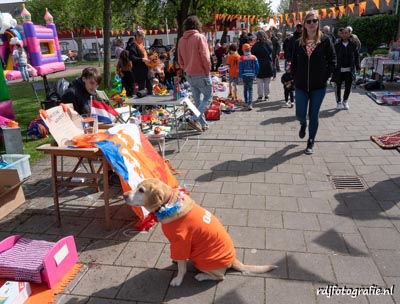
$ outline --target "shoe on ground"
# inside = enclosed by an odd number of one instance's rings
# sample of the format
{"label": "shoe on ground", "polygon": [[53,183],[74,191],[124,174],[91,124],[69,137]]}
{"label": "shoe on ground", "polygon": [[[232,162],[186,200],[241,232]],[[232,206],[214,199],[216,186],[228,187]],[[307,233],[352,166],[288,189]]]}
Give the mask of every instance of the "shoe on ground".
{"label": "shoe on ground", "polygon": [[198,132],[202,132],[203,130],[201,125],[197,122],[190,118],[187,121],[189,126],[190,125],[194,130],[195,128]]}
{"label": "shoe on ground", "polygon": [[227,98],[230,99],[232,99],[232,94],[229,94]]}
{"label": "shoe on ground", "polygon": [[269,101],[269,96],[265,96],[264,99],[264,101]]}
{"label": "shoe on ground", "polygon": [[262,102],[263,101],[263,97],[258,97],[256,101],[257,102]]}
{"label": "shoe on ground", "polygon": [[306,125],[301,125],[301,127],[299,131],[299,136],[300,138],[304,138],[306,134]]}
{"label": "shoe on ground", "polygon": [[348,110],[349,109],[349,105],[347,101],[344,101],[343,104],[343,109]]}
{"label": "shoe on ground", "polygon": [[248,108],[249,111],[253,110],[253,106],[249,105]]}
{"label": "shoe on ground", "polygon": [[202,127],[202,131],[204,132],[208,130],[209,129],[209,125],[205,125],[203,126]]}
{"label": "shoe on ground", "polygon": [[290,104],[290,108],[293,108],[294,106],[294,102],[291,102]]}
{"label": "shoe on ground", "polygon": [[288,101],[286,101],[286,106],[290,107],[289,106],[292,104]]}
{"label": "shoe on ground", "polygon": [[305,151],[305,154],[310,155],[314,153],[313,147],[314,145],[314,140],[310,139],[307,142],[307,147]]}
{"label": "shoe on ground", "polygon": [[339,102],[338,104],[337,102],[336,110],[342,110],[343,108],[343,106],[341,102]]}

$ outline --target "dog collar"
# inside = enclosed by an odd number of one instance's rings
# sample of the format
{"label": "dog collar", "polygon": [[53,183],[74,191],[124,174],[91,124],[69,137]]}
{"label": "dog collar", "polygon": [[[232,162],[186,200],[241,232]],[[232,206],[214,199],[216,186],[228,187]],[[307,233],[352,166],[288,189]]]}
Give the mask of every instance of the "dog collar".
{"label": "dog collar", "polygon": [[171,194],[169,198],[166,203],[161,206],[159,210],[155,212],[156,218],[157,216],[158,221],[160,221],[172,215],[177,212],[180,208],[182,204],[182,202],[184,198],[184,192],[180,191],[179,194],[177,202],[172,206],[168,206],[169,203],[173,195],[173,190],[171,190]]}

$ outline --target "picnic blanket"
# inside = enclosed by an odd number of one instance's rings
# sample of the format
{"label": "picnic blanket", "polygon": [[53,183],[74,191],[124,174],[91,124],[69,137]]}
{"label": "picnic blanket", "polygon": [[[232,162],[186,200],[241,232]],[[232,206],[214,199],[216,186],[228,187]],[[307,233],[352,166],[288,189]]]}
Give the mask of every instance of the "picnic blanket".
{"label": "picnic blanket", "polygon": [[400,146],[400,131],[396,131],[396,132],[378,136],[374,135],[371,135],[371,140],[375,142],[377,144],[382,148],[386,149],[399,148]]}

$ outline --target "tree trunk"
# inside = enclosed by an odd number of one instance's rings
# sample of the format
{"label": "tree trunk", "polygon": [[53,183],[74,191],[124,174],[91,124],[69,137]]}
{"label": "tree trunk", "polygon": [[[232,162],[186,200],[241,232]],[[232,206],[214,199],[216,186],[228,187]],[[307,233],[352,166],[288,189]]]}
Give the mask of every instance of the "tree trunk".
{"label": "tree trunk", "polygon": [[179,39],[182,37],[183,33],[183,23],[184,21],[187,17],[189,13],[189,9],[190,1],[181,1],[181,5],[177,12],[177,17],[178,29],[177,38],[176,49],[174,53],[174,58],[178,58],[178,47]]}
{"label": "tree trunk", "polygon": [[110,63],[111,55],[110,40],[111,18],[111,8],[112,0],[104,0],[104,6],[103,17],[104,21],[103,26],[103,34],[104,42],[103,40],[104,58],[104,87],[107,89],[111,89],[111,76]]}

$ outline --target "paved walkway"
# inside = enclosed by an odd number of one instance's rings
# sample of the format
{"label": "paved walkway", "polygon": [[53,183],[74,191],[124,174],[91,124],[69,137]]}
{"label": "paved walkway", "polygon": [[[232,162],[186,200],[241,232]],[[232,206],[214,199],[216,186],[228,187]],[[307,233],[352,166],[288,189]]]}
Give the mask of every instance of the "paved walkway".
{"label": "paved walkway", "polygon": [[[250,264],[277,264],[279,268],[264,275],[245,275],[230,271],[225,281],[219,283],[194,281],[195,270],[190,266],[182,287],[168,287],[176,269],[169,258],[169,246],[158,225],[148,233],[138,233],[132,229],[132,212],[123,204],[120,190],[114,186],[111,190],[116,203],[112,206],[112,231],[104,231],[102,196],[83,187],[61,193],[63,226],[56,228],[50,182],[50,162],[48,156],[32,166],[32,177],[24,186],[27,203],[1,222],[0,238],[19,233],[32,238],[55,240],[64,235],[74,234],[79,252],[79,261],[85,265],[83,271],[60,298],[60,303],[120,304],[125,303],[269,303],[274,304],[287,303],[309,304],[320,303],[400,303],[400,154],[395,150],[383,150],[368,139],[371,134],[382,134],[400,130],[399,107],[378,106],[358,89],[350,95],[350,111],[336,111],[333,91],[327,94],[321,112],[320,126],[313,156],[303,154],[307,142],[298,138],[298,127],[293,110],[285,107],[280,83],[278,79],[272,82],[271,102],[256,103],[254,111],[240,111],[223,115],[221,120],[211,124],[210,129],[198,137],[191,137],[181,153],[176,153],[174,140],[167,145],[167,156],[176,168],[183,171],[177,178],[197,202],[216,214],[227,228],[236,246],[239,259]],[[376,285],[389,287],[395,284],[395,294],[391,296],[361,295],[353,300],[350,296],[334,296],[330,298],[317,294],[317,289],[330,284],[352,287]],[[361,178],[366,186],[365,190],[335,190],[331,180],[332,176],[353,176]]]}

